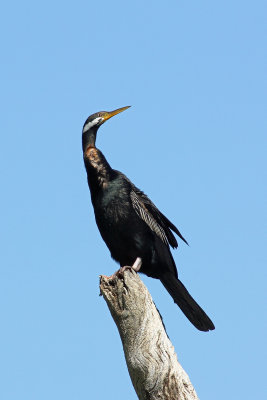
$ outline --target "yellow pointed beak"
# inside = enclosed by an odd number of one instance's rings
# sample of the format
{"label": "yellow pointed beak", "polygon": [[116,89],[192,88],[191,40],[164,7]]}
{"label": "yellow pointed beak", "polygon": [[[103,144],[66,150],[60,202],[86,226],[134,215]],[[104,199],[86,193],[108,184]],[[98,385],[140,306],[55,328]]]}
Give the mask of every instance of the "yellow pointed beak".
{"label": "yellow pointed beak", "polygon": [[106,113],[103,117],[104,120],[102,121],[104,122],[111,118],[112,117],[124,111],[130,107],[131,106],[125,106],[127,107],[123,107],[110,112],[106,112]]}

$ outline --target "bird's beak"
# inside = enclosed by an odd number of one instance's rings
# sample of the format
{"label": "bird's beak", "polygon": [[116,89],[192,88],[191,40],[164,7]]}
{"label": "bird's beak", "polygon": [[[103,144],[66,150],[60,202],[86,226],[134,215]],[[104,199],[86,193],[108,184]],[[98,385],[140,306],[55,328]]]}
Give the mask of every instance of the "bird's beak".
{"label": "bird's beak", "polygon": [[125,106],[127,107],[123,107],[110,112],[106,112],[106,113],[103,117],[103,123],[112,117],[124,111],[130,107],[131,106]]}

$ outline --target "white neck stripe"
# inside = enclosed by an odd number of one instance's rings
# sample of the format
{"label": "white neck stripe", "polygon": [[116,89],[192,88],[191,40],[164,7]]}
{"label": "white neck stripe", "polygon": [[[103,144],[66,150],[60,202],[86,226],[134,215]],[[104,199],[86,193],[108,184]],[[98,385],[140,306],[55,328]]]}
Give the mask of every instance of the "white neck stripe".
{"label": "white neck stripe", "polygon": [[83,131],[84,132],[88,131],[90,129],[94,126],[98,124],[99,122],[103,120],[103,118],[102,117],[98,117],[93,120],[89,122],[84,126]]}

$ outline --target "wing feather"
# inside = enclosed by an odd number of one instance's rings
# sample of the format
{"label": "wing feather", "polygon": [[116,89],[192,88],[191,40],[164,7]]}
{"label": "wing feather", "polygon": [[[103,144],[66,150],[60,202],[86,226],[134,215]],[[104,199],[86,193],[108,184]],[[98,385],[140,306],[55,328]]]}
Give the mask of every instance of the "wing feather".
{"label": "wing feather", "polygon": [[139,216],[143,221],[147,223],[151,230],[155,232],[160,239],[166,244],[174,248],[178,248],[178,243],[173,233],[174,231],[188,246],[188,243],[174,224],[172,224],[170,220],[161,213],[155,205],[148,197],[148,196],[134,185],[124,174],[120,173],[124,180],[129,184],[130,188],[130,196],[132,203],[134,209]]}
{"label": "wing feather", "polygon": [[179,231],[157,208],[154,204],[142,191],[137,188],[132,184],[132,189],[130,193],[131,200],[134,208],[137,213],[147,224],[153,232],[154,232],[158,235],[165,244],[170,244],[171,247],[176,248],[178,247],[178,243],[175,237],[172,232],[173,231],[186,243],[188,244]]}
{"label": "wing feather", "polygon": [[136,193],[132,190],[130,194],[131,200],[134,208],[137,213],[141,218],[150,228],[153,231],[157,234],[164,243],[168,245],[168,239],[164,230],[161,225],[157,222],[153,216],[147,209]]}

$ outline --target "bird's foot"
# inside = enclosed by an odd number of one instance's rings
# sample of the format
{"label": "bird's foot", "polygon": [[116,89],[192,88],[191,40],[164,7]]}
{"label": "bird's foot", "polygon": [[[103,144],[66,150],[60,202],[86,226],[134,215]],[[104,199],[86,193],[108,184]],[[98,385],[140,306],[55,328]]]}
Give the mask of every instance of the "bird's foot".
{"label": "bird's foot", "polygon": [[115,273],[108,277],[106,277],[110,280],[115,280],[113,279],[118,278],[122,277],[123,274],[125,270],[129,269],[133,269],[132,268],[131,266],[122,266],[124,267],[120,267],[120,269],[115,272]]}
{"label": "bird's foot", "polygon": [[114,273],[111,278],[122,276],[125,271],[125,270],[130,269],[130,270],[132,269],[136,272],[138,272],[140,269],[142,265],[142,259],[139,257],[137,257],[137,258],[132,266],[121,266],[119,270]]}
{"label": "bird's foot", "polygon": [[129,269],[129,270],[133,267],[129,266],[122,266],[124,267],[119,267],[121,268],[117,271],[117,275],[122,275],[125,271],[125,270]]}

